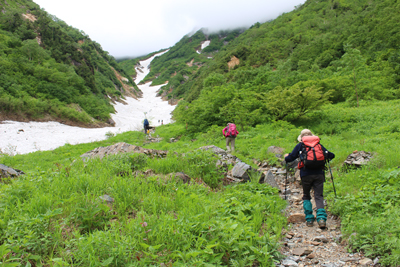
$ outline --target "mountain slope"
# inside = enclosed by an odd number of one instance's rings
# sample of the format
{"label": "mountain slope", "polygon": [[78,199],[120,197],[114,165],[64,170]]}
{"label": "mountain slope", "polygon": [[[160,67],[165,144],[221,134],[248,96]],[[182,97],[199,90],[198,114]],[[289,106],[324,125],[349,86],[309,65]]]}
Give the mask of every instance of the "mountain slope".
{"label": "mountain slope", "polygon": [[49,118],[72,123],[86,123],[107,122],[114,110],[110,102],[110,98],[117,100],[124,95],[134,96],[138,91],[137,87],[129,76],[119,67],[114,58],[101,48],[100,44],[93,41],[83,32],[69,26],[64,22],[42,10],[37,4],[26,0],[0,1],[0,6],[3,14],[0,19],[0,56],[2,77],[0,83],[1,119],[10,118],[19,120],[28,119],[40,120]]}
{"label": "mountain slope", "polygon": [[[141,83],[152,81],[152,85],[159,85],[168,82],[160,91],[159,94],[173,100],[181,97],[185,94],[185,90],[174,90],[181,87],[179,86],[186,81],[190,75],[195,75],[201,66],[210,61],[213,56],[221,49],[230,42],[239,36],[245,29],[240,29],[220,31],[216,33],[208,33],[206,29],[202,29],[193,34],[185,36],[164,54],[154,59],[151,64],[151,71]],[[124,70],[132,76],[136,74],[133,67],[139,60],[155,54],[153,53],[142,58],[125,60],[118,63]]]}
{"label": "mountain slope", "polygon": [[[202,124],[206,126],[217,124],[221,125],[231,120],[235,120],[246,126],[277,119],[294,120],[308,112],[302,108],[310,103],[306,98],[300,101],[302,94],[311,95],[321,95],[317,98],[324,103],[336,103],[346,101],[353,105],[358,105],[359,101],[375,99],[383,100],[400,98],[400,55],[399,51],[400,35],[397,30],[400,19],[398,1],[388,0],[378,2],[363,0],[323,1],[308,0],[305,4],[297,7],[292,12],[283,14],[274,20],[263,24],[257,23],[219,51],[211,61],[206,63],[202,68],[173,90],[170,94],[177,92],[185,92],[184,99],[188,102],[182,102],[175,112],[177,120],[195,125]],[[231,95],[217,101],[208,96],[217,95],[224,90]],[[202,104],[206,101],[212,101],[206,105],[211,106],[216,103],[215,108],[208,115]],[[242,103],[239,108],[228,105],[233,98]],[[294,110],[296,116],[289,116],[287,111],[280,112],[285,109]],[[241,114],[251,114],[251,118],[241,117]],[[290,107],[288,103],[294,103],[296,107]],[[199,102],[193,103],[197,98]]]}

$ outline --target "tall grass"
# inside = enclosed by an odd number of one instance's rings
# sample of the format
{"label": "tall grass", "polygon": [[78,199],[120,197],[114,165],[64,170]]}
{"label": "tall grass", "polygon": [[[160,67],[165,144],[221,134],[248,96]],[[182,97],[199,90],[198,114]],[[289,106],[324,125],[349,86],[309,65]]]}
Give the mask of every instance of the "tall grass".
{"label": "tall grass", "polygon": [[[220,174],[215,165],[217,158],[209,152],[198,150],[200,146],[213,145],[224,148],[226,144],[221,132],[222,127],[215,126],[193,135],[187,134],[184,125],[172,124],[158,127],[155,134],[164,139],[159,143],[145,144],[145,148],[164,149],[170,152],[166,158],[160,159],[134,154],[114,156],[101,160],[95,159],[85,163],[78,156],[96,147],[109,145],[122,141],[137,145],[144,145],[144,134],[140,132],[124,133],[100,142],[76,145],[67,145],[53,151],[32,153],[28,155],[0,156],[1,163],[26,171],[27,175],[0,185],[0,251],[14,251],[0,256],[11,262],[26,264],[28,259],[38,265],[63,266],[153,266],[163,264],[176,266],[211,265],[225,265],[240,266],[258,263],[262,266],[269,266],[279,258],[278,241],[286,221],[280,212],[285,204],[270,187],[253,183],[222,187]],[[338,198],[334,200],[333,188],[329,177],[325,187],[329,211],[341,216],[344,236],[353,250],[362,250],[370,257],[381,256],[380,263],[386,266],[400,265],[398,217],[400,213],[398,197],[400,135],[396,125],[400,125],[398,113],[399,101],[362,103],[358,109],[344,104],[329,106],[295,123],[277,122],[244,129],[236,139],[236,156],[255,167],[253,160],[267,160],[272,164],[281,164],[279,159],[268,153],[268,147],[273,145],[284,148],[284,153],[290,152],[297,142],[297,136],[304,127],[321,137],[322,144],[337,156],[331,163]],[[355,150],[365,150],[373,153],[372,161],[364,168],[344,168],[343,161]],[[191,184],[183,184],[168,173],[183,172],[195,179]],[[106,194],[114,198],[114,203],[105,203],[99,197]],[[149,177],[139,173],[151,168],[155,174]],[[171,137],[177,138],[177,142],[169,143]],[[204,183],[195,183],[201,179]]]}

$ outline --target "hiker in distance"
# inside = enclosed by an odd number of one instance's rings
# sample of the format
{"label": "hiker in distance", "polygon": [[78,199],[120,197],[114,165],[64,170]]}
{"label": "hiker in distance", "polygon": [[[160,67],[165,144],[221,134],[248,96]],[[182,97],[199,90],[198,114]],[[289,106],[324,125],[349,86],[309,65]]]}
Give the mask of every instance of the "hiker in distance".
{"label": "hiker in distance", "polygon": [[326,228],[327,215],[324,208],[323,187],[325,180],[325,165],[326,161],[329,161],[335,157],[333,153],[329,151],[319,143],[320,139],[318,136],[313,135],[311,131],[305,128],[298,137],[299,143],[296,145],[291,153],[285,155],[285,162],[291,162],[300,157],[300,161],[298,164],[303,190],[303,205],[307,226],[312,227],[314,223],[315,219],[312,205],[310,192],[313,187],[314,190],[314,197],[317,209],[316,216],[317,223],[320,228]]}
{"label": "hiker in distance", "polygon": [[144,127],[144,133],[147,134],[147,133],[150,128],[149,127],[149,123],[146,117],[144,120],[144,125],[143,123]]}
{"label": "hiker in distance", "polygon": [[226,143],[227,151],[233,153],[235,149],[235,139],[236,137],[239,133],[236,128],[236,125],[232,123],[228,123],[226,127],[222,130],[222,132],[226,139]]}

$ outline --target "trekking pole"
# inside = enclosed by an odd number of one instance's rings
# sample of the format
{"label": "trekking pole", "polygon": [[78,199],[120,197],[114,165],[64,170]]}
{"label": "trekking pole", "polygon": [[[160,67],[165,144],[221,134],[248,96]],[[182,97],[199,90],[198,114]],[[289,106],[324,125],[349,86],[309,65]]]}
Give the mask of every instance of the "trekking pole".
{"label": "trekking pole", "polygon": [[286,172],[285,187],[285,201],[287,198],[287,181],[288,173],[287,162],[285,165]]}
{"label": "trekking pole", "polygon": [[330,165],[329,160],[326,162],[328,162],[329,170],[330,170],[331,178],[333,186],[335,197],[336,199],[337,197],[337,196],[335,188],[334,181],[331,168]]}

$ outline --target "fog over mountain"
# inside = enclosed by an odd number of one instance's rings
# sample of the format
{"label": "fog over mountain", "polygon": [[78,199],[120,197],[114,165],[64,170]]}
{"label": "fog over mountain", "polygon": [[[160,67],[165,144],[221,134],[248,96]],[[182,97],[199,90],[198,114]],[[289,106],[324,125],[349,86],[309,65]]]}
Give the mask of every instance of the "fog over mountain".
{"label": "fog over mountain", "polygon": [[306,0],[290,0],[282,1],[264,0],[234,1],[222,0],[218,1],[206,0],[201,1],[173,0],[157,0],[139,1],[117,0],[112,2],[103,0],[98,1],[90,0],[83,1],[75,0],[34,0],[37,4],[51,14],[89,35],[91,39],[101,44],[103,48],[116,58],[138,56],[172,46],[185,35],[201,28],[206,28],[211,31],[241,27],[248,27],[257,22],[261,23],[275,18],[281,14],[293,10],[295,6],[303,4]]}

